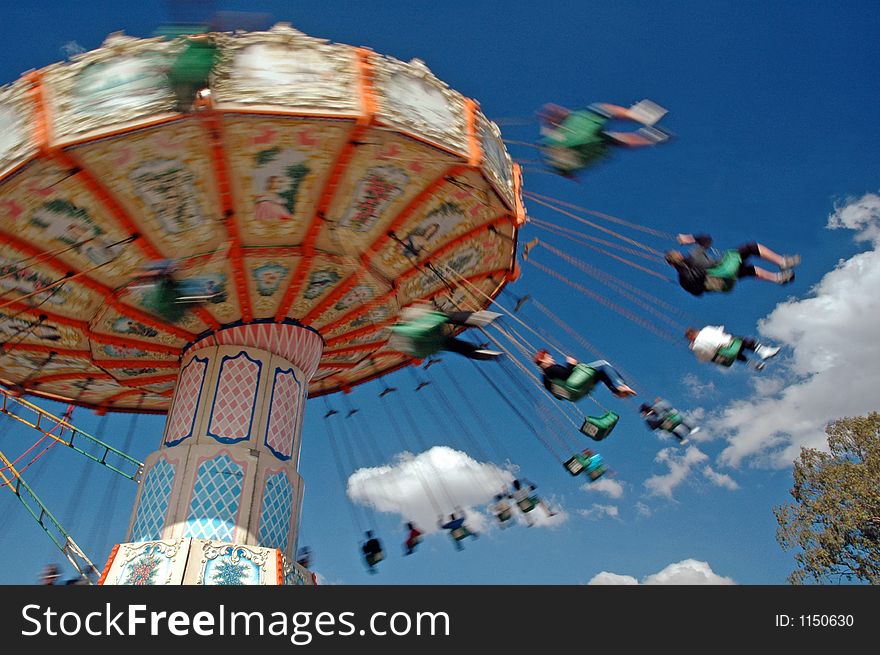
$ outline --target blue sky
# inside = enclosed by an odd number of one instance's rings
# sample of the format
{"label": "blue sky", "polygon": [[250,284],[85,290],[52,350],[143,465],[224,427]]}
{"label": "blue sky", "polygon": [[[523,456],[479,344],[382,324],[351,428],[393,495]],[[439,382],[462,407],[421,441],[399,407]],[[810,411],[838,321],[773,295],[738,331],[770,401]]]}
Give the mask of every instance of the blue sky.
{"label": "blue sky", "polygon": [[[660,148],[619,154],[575,183],[536,170],[533,164],[525,172],[525,189],[674,233],[708,231],[722,247],[756,239],[782,252],[799,252],[804,260],[792,285],[785,287],[745,280],[733,294],[699,298],[527,225],[521,239],[541,238],[679,307],[701,325],[724,323],[733,333],[756,334],[759,329],[786,348],[760,380],[747,369],[726,371],[697,363],[682,342],[668,343],[526,264],[511,292],[536,296],[634,377],[645,398],[662,395],[705,418],[706,428],[690,452],[652,434],[640,423],[636,402],[616,400],[600,389],[600,400],[623,415],[615,434],[597,448],[609,462],[623,495],[582,490],[583,480],[571,478],[464,361],[453,356],[421,376],[435,377],[455,404],[465,392],[480,408],[501,448],[482,438],[482,451],[511,461],[565,512],[567,519],[552,527],[491,529],[457,553],[444,535],[431,535],[413,557],[402,558],[397,544],[405,538],[400,515],[356,510],[385,542],[389,555],[377,576],[367,575],[358,555],[359,537],[327,443],[322,398],[308,403],[300,471],[306,482],[300,542],[313,548],[315,568],[328,583],[585,583],[603,571],[642,579],[686,559],[707,562],[713,573],[744,584],[783,583],[794,561],[776,545],[772,506],[789,500],[791,448],[815,442],[821,428],[807,406],[832,416],[876,408],[876,401],[846,387],[820,355],[859,363],[839,337],[850,324],[826,332],[819,315],[837,297],[835,316],[854,316],[852,346],[880,314],[876,300],[838,298],[875,272],[877,239],[869,230],[880,215],[870,195],[880,188],[880,131],[877,127],[877,15],[875,3],[654,2],[574,3],[487,2],[264,2],[258,9],[311,35],[372,49],[405,60],[418,57],[454,88],[476,99],[509,140],[533,141],[538,126],[509,119],[530,118],[545,101],[576,107],[601,100],[625,105],[647,97],[670,109],[663,122],[676,138]],[[0,76],[4,82],[63,58],[62,47],[71,41],[91,50],[114,30],[145,37],[170,18],[164,2],[37,2],[7,6],[0,29],[6,46]],[[109,492],[110,474],[59,451],[35,468],[33,485],[100,566],[124,533],[135,489],[122,481]],[[0,583],[33,583],[45,562],[61,558],[11,495],[0,495],[0,557],[10,565],[0,570]],[[382,385],[372,382],[348,398],[380,446],[355,458],[359,468],[399,453],[399,442],[377,397]],[[414,396],[412,373],[400,372],[387,381],[402,390],[391,398],[424,417],[424,431],[433,445],[445,445],[482,460],[466,437],[433,422],[420,403],[431,388]],[[159,444],[163,419],[146,416],[137,422],[131,454],[143,458]],[[586,360],[590,355],[528,305],[522,315]],[[608,290],[539,248],[533,257],[601,294]],[[4,419],[0,424],[4,452],[17,454],[34,439]],[[125,442],[130,418],[112,415],[101,427],[101,436],[118,445]],[[549,210],[528,202],[533,217],[596,234]],[[758,414],[810,419],[788,432],[754,418]],[[880,376],[871,361],[859,365],[862,389]],[[101,419],[77,409],[74,422],[91,432]],[[515,159],[536,159],[533,148],[510,145]],[[512,384],[493,363],[485,368],[505,390]],[[627,231],[660,251],[673,244]],[[811,388],[825,386],[825,406],[810,401]],[[679,484],[670,484],[670,465],[683,474]],[[216,9],[240,9],[240,5],[216,2]],[[841,228],[826,229],[834,211]],[[704,388],[699,396],[685,380]]]}

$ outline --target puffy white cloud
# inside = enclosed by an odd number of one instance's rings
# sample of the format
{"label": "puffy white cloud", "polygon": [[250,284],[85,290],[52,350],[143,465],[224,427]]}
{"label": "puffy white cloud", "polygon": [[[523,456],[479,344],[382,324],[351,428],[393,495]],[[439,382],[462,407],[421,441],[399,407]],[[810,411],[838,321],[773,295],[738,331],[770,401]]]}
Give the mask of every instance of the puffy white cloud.
{"label": "puffy white cloud", "polygon": [[703,470],[704,477],[717,486],[731,490],[735,490],[739,488],[738,483],[731,477],[729,475],[717,472],[712,467],[707,465]]}
{"label": "puffy white cloud", "polygon": [[546,499],[547,506],[552,511],[552,515],[547,513],[543,508],[539,507],[526,514],[519,512],[514,513],[518,523],[535,527],[541,527],[554,528],[558,527],[564,523],[569,519],[569,514],[555,497]]}
{"label": "puffy white cloud", "polygon": [[668,469],[667,473],[660,475],[655,475],[647,479],[644,484],[651,495],[663,496],[671,499],[673,490],[683,482],[689,475],[694,467],[706,461],[709,457],[695,446],[691,445],[682,453],[680,448],[666,448],[659,451],[655,458],[655,463],[667,465]]}
{"label": "puffy white cloud", "polygon": [[[648,585],[731,585],[736,584],[733,579],[716,574],[707,562],[691,559],[686,559],[667,566],[658,572],[647,576],[642,579],[641,584]],[[589,585],[628,584],[640,584],[634,577],[603,571],[592,578],[588,583]]]}
{"label": "puffy white cloud", "polygon": [[581,509],[577,510],[580,515],[592,520],[598,520],[607,517],[616,519],[619,518],[619,511],[618,506],[601,504],[593,504],[591,508],[587,509]]}
{"label": "puffy white cloud", "polygon": [[449,505],[453,503],[465,512],[468,526],[477,531],[487,528],[486,516],[471,508],[487,503],[503,488],[508,488],[513,478],[512,474],[489,463],[478,462],[463,452],[444,446],[437,446],[417,455],[407,452],[396,455],[393,463],[379,467],[357,469],[348,479],[347,492],[353,502],[373,507],[376,511],[399,514],[405,520],[414,521],[419,528],[427,533],[438,531],[438,512],[434,505],[440,505],[440,511],[448,515],[454,508]]}
{"label": "puffy white cloud", "polygon": [[606,572],[601,572],[592,578],[587,584],[590,585],[637,585],[639,584],[636,578],[629,576]]}
{"label": "puffy white cloud", "polygon": [[716,574],[707,562],[689,559],[669,565],[657,573],[647,576],[642,582],[647,585],[729,585],[736,584],[733,579]]}
{"label": "puffy white cloud", "polygon": [[802,447],[821,447],[825,445],[824,427],[829,421],[846,416],[860,415],[878,409],[877,390],[880,385],[880,341],[877,337],[880,323],[880,221],[880,195],[868,194],[835,209],[828,221],[828,227],[858,230],[856,239],[871,242],[873,248],[840,262],[817,283],[807,298],[788,300],[779,304],[759,325],[761,335],[771,341],[788,346],[789,356],[775,363],[780,373],[766,383],[758,383],[750,397],[732,402],[718,412],[710,422],[711,431],[728,442],[719,459],[720,463],[737,466],[746,459],[757,465],[784,467],[791,465]]}
{"label": "puffy white cloud", "polygon": [[581,489],[588,492],[594,492],[603,493],[614,499],[619,499],[623,497],[624,493],[624,485],[620,482],[605,476],[596,481],[582,485]]}
{"label": "puffy white cloud", "polygon": [[[666,448],[658,452],[655,458],[656,463],[663,464],[668,467],[668,472],[663,474],[655,475],[646,480],[644,484],[651,495],[672,499],[674,489],[680,485],[695,471],[699,469],[706,480],[716,486],[735,491],[740,486],[729,475],[717,472],[709,465],[701,466],[708,461],[708,456],[693,444],[682,453],[680,448]],[[636,507],[640,514],[647,515],[642,510]]]}

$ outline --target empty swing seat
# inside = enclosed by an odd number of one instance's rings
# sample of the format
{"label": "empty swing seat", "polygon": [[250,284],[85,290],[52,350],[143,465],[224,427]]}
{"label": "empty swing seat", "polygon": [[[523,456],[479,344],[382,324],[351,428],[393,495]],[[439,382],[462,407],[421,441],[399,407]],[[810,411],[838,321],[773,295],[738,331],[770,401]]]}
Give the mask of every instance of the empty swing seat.
{"label": "empty swing seat", "polygon": [[584,364],[578,363],[574,368],[568,378],[564,380],[560,379],[554,379],[551,383],[551,391],[555,397],[573,402],[579,400],[590,393],[596,382],[596,370]]}
{"label": "empty swing seat", "polygon": [[470,533],[464,526],[450,530],[450,534],[455,541],[460,541],[466,538]]}
{"label": "empty swing seat", "polygon": [[713,362],[726,367],[730,366],[736,361],[737,357],[742,350],[743,342],[742,338],[734,338],[729,345],[719,348],[712,360]]}
{"label": "empty swing seat", "polygon": [[496,513],[496,517],[499,522],[503,523],[511,519],[513,515],[512,513],[512,509],[508,507]]}
{"label": "empty swing seat", "polygon": [[517,501],[517,506],[523,513],[527,513],[531,511],[537,507],[538,502],[536,497],[532,496]]}
{"label": "empty swing seat", "polygon": [[619,420],[619,415],[611,411],[607,411],[603,416],[597,417],[590,416],[586,417],[580,431],[587,436],[596,441],[600,441],[610,435]]}
{"label": "empty swing seat", "polygon": [[607,468],[601,455],[595,454],[588,456],[584,454],[578,453],[564,463],[565,468],[571,475],[576,476],[582,473],[586,473],[593,482],[600,477],[606,472]]}

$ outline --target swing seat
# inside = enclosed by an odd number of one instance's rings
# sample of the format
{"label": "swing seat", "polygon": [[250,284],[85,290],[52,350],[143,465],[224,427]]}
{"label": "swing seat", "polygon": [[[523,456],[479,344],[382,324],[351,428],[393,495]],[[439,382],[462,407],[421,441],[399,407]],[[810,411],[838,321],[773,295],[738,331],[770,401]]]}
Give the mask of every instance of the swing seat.
{"label": "swing seat", "polygon": [[210,41],[199,39],[189,39],[174,61],[168,73],[169,80],[173,86],[192,88],[193,92],[208,85],[209,78],[217,58],[217,46]]}
{"label": "swing seat", "polygon": [[441,350],[444,338],[443,327],[447,322],[446,314],[430,311],[421,314],[413,320],[396,324],[391,327],[392,336],[388,343],[392,348],[411,355],[419,359],[425,359]]}
{"label": "swing seat", "polygon": [[380,562],[384,559],[384,551],[379,552],[370,554],[365,556],[366,561],[370,566],[374,566]]}
{"label": "swing seat", "polygon": [[741,338],[734,338],[729,345],[721,348],[717,351],[712,360],[713,362],[726,367],[729,367],[736,361],[737,357],[742,349],[743,342]]}
{"label": "swing seat", "polygon": [[677,427],[682,424],[682,418],[678,412],[672,412],[666,416],[660,425],[659,429],[669,432],[673,431]]}
{"label": "swing seat", "polygon": [[603,475],[607,469],[601,455],[597,454],[590,456],[579,453],[573,456],[564,463],[565,468],[573,477],[585,472],[592,481],[594,481]]}
{"label": "swing seat", "polygon": [[713,267],[706,270],[706,290],[726,292],[732,290],[738,278],[739,269],[742,263],[742,257],[737,250],[729,250],[724,255],[720,263]]}
{"label": "swing seat", "polygon": [[560,399],[575,402],[589,394],[595,385],[596,370],[584,364],[580,363],[575,366],[568,379],[555,379],[551,381],[551,392],[556,397]]}
{"label": "swing seat", "polygon": [[464,539],[469,536],[470,532],[464,526],[450,530],[450,534],[452,538],[456,541],[460,541]]}
{"label": "swing seat", "polygon": [[167,321],[173,323],[179,321],[187,311],[183,303],[176,302],[179,296],[178,283],[170,278],[163,278],[144,293],[141,304],[147,310],[160,316]]}
{"label": "swing seat", "polygon": [[596,454],[589,458],[589,461],[586,467],[586,472],[591,481],[594,481],[600,478],[608,470],[601,455]]}
{"label": "swing seat", "polygon": [[583,471],[584,467],[581,461],[579,460],[577,454],[568,460],[563,463],[566,470],[573,476],[577,476]]}
{"label": "swing seat", "polygon": [[586,417],[580,431],[595,441],[599,441],[610,435],[619,420],[619,415],[611,411],[607,411],[603,416],[597,417],[590,416]]}
{"label": "swing seat", "polygon": [[521,500],[517,501],[517,505],[520,510],[524,513],[530,512],[536,508],[538,504],[537,497],[529,497]]}
{"label": "swing seat", "polygon": [[511,519],[513,515],[511,509],[509,507],[497,513],[496,516],[499,522],[503,523]]}

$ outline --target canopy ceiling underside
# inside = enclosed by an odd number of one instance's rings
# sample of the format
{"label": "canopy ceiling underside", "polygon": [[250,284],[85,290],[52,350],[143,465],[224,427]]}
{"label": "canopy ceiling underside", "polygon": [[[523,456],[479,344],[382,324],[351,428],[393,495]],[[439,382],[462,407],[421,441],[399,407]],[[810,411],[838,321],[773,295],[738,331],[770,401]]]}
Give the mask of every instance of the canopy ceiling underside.
{"label": "canopy ceiling underside", "polygon": [[[420,62],[404,63],[366,51],[312,39],[283,26],[263,34],[217,35],[221,56],[211,81],[214,108],[187,114],[176,113],[166,77],[156,74],[155,57],[172,56],[176,42],[115,37],[100,49],[27,76],[0,92],[0,323],[0,383],[24,385],[28,392],[114,410],[167,411],[177,374],[180,352],[199,336],[238,322],[296,321],[319,331],[327,345],[309,391],[313,396],[350,387],[410,363],[406,355],[387,349],[388,328],[402,307],[418,299],[435,299],[444,307],[483,308],[514,274],[517,227],[523,218],[518,172],[504,149],[497,129],[468,101],[433,77]],[[143,289],[131,288],[131,279],[143,265],[158,258],[180,261],[179,277],[209,276],[220,294],[173,324],[148,310]]]}

